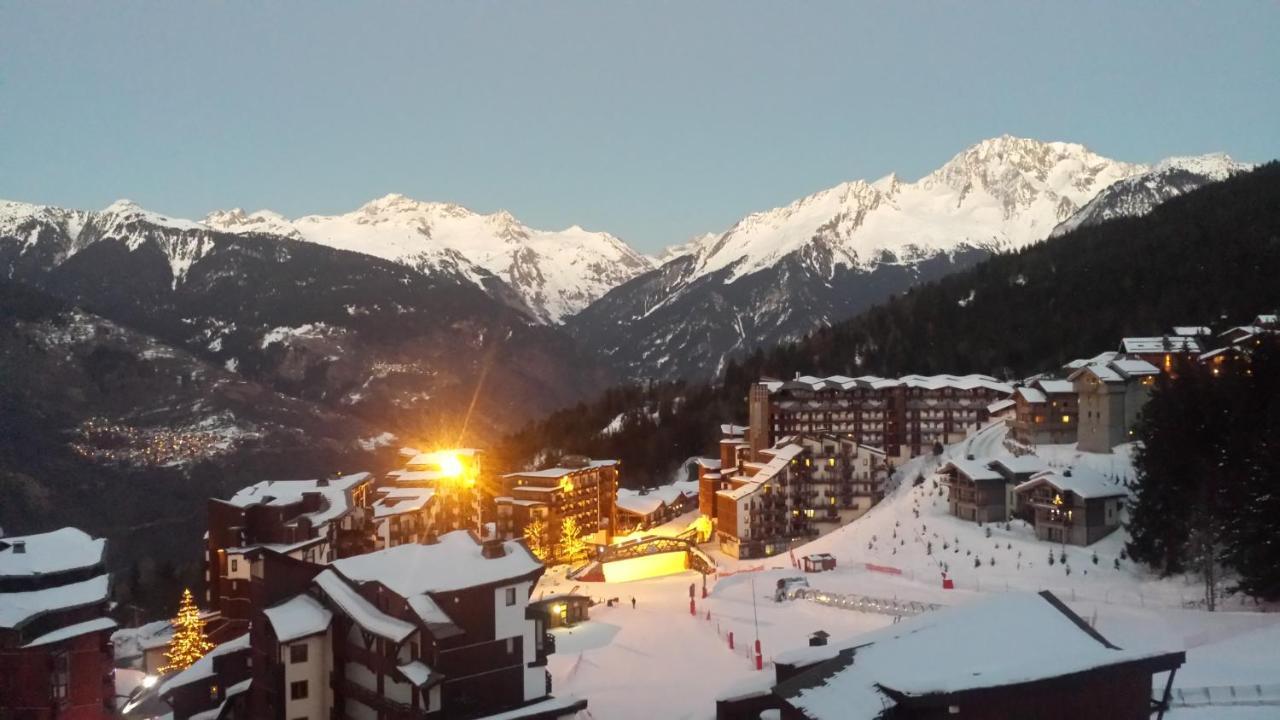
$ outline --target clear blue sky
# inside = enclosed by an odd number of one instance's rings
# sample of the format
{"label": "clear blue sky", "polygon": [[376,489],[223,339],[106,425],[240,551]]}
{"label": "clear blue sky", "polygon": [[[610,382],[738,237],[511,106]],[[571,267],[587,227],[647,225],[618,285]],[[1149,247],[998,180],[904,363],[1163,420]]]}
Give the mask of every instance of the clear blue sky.
{"label": "clear blue sky", "polygon": [[1220,150],[1252,162],[1280,157],[1280,5],[1275,2],[1124,3],[652,2],[214,3],[0,2],[0,197],[92,209],[126,196],[163,213],[197,217],[224,206],[269,207],[289,215],[345,212],[387,192],[457,202],[485,212],[506,208],[534,227],[582,226],[614,232],[646,251],[729,225],[746,212],[772,207],[844,180],[877,177],[892,171],[914,180],[975,141],[1002,133],[1081,142],[1105,155],[1134,162]]}

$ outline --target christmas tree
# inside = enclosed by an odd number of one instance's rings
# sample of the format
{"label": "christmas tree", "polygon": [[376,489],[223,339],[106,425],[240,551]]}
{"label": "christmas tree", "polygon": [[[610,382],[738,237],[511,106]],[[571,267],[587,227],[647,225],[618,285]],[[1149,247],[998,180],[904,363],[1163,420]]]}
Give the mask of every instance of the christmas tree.
{"label": "christmas tree", "polygon": [[188,588],[183,594],[178,614],[172,621],[175,631],[165,655],[167,663],[159,672],[179,671],[189,667],[215,646],[207,640],[204,628],[205,624]]}

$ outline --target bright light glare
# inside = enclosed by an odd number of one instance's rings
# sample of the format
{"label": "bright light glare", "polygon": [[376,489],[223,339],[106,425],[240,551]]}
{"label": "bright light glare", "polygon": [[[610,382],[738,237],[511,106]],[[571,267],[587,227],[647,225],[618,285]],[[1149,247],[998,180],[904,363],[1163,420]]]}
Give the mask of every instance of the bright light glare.
{"label": "bright light glare", "polygon": [[141,683],[144,688],[150,688],[154,686],[157,682],[158,678],[152,675],[147,675],[142,679]]}
{"label": "bright light glare", "polygon": [[463,473],[464,469],[461,461],[455,454],[441,452],[438,461],[442,474],[448,477],[460,477]]}

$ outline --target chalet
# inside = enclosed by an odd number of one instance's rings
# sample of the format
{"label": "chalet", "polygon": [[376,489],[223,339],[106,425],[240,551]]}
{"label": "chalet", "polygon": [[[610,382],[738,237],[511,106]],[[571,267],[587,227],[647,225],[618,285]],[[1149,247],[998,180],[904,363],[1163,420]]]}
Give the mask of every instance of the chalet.
{"label": "chalet", "polygon": [[1129,491],[1099,473],[1083,467],[1074,467],[1061,470],[1049,470],[1039,473],[1015,488],[1020,504],[1032,514],[1037,538],[1050,542],[1089,545],[1116,530],[1121,525],[1121,515]]}
{"label": "chalet", "polygon": [[375,489],[379,497],[373,504],[373,528],[376,539],[376,549],[384,549],[407,543],[424,543],[431,539],[430,533],[438,527],[435,518],[434,489],[422,487],[383,487]]}
{"label": "chalet", "polygon": [[247,693],[251,680],[250,655],[250,636],[246,633],[214,648],[190,666],[164,679],[156,692],[172,709],[173,720],[188,720],[197,716],[221,720],[250,717],[246,714]]}
{"label": "chalet", "polygon": [[748,399],[749,423],[745,441],[754,456],[789,435],[827,433],[839,434],[860,444],[884,449],[888,457],[902,459],[933,450],[935,445],[956,442],[988,421],[988,405],[1011,396],[1014,388],[985,375],[909,375],[894,379],[871,376],[857,377],[833,376],[822,378],[801,375],[790,381],[763,380],[752,386]]}
{"label": "chalet", "polygon": [[1207,338],[1212,335],[1212,329],[1206,326],[1176,326],[1172,328],[1172,335],[1190,337]]}
{"label": "chalet", "polygon": [[480,540],[464,530],[443,534],[435,545],[408,544],[340,560],[325,568],[275,555],[283,570],[272,570],[260,595],[264,603],[251,635],[253,680],[249,695],[249,717],[323,720],[333,717],[365,718],[390,717],[411,719],[478,718],[499,714],[511,720],[570,718],[587,706],[585,700],[551,697],[546,662],[550,651],[544,621],[528,611],[529,596],[544,568],[519,541]]}
{"label": "chalet", "polygon": [[1036,455],[1004,456],[988,463],[987,467],[999,473],[1005,479],[1006,511],[1009,517],[1020,517],[1031,520],[1026,514],[1018,501],[1018,496],[1015,490],[1016,486],[1030,479],[1035,475],[1048,469],[1047,463]]}
{"label": "chalet", "polygon": [[205,556],[206,601],[225,618],[241,622],[248,619],[251,606],[249,592],[251,555],[265,548],[313,563],[321,563],[373,550],[372,475],[363,472],[339,477],[304,480],[263,481],[243,489],[227,500],[213,499],[209,501]]}
{"label": "chalet", "polygon": [[948,488],[949,513],[958,518],[975,522],[1003,522],[1009,519],[1012,508],[1007,501],[1006,478],[986,464],[969,459],[949,461],[939,472],[945,477],[944,483]]}
{"label": "chalet", "polygon": [[113,716],[114,688],[111,634],[117,623],[107,617],[110,577],[104,566],[105,540],[95,539],[72,527],[50,532],[23,536],[0,537],[0,716],[38,720],[65,718],[76,720],[103,720]]}
{"label": "chalet", "polygon": [[521,538],[529,520],[536,516],[544,521],[547,534],[545,540],[548,547],[558,546],[565,521],[573,517],[584,540],[606,545],[617,531],[616,499],[620,464],[615,460],[594,460],[580,456],[563,457],[560,466],[540,470],[511,473],[502,477],[502,495],[496,501],[499,534],[507,538]]}
{"label": "chalet", "polygon": [[834,434],[802,435],[785,437],[778,446],[760,452],[757,460],[739,461],[737,470],[721,481],[729,486],[716,492],[715,533],[723,552],[741,558],[769,556],[787,550],[792,540],[820,535],[819,523],[843,524],[857,518],[880,500],[890,467],[882,450],[859,444],[848,437]]}
{"label": "chalet", "polygon": [[1078,448],[1084,452],[1109,453],[1114,446],[1132,440],[1134,427],[1140,410],[1148,399],[1151,386],[1160,370],[1144,360],[1118,357],[1105,363],[1088,364],[1076,370],[1069,377],[1078,395]]}
{"label": "chalet", "polygon": [[573,593],[550,595],[528,603],[528,617],[538,619],[543,627],[548,630],[560,627],[568,627],[589,620],[590,597]]}
{"label": "chalet", "polygon": [[1015,417],[1010,424],[1011,436],[1018,442],[1028,445],[1075,443],[1077,438],[1078,412],[1077,394],[1071,381],[1060,379],[1038,379],[1025,386],[1018,386],[1014,391]]}
{"label": "chalet", "polygon": [[1120,352],[1125,356],[1142,360],[1166,372],[1172,372],[1178,359],[1192,360],[1205,350],[1197,336],[1171,335],[1153,337],[1134,337],[1124,338],[1121,343]]}
{"label": "chalet", "polygon": [[686,482],[678,482],[658,487],[640,490],[618,489],[616,499],[618,524],[617,533],[622,534],[653,528],[692,510],[697,509],[698,501],[698,493]]}
{"label": "chalet", "polygon": [[427,525],[422,532],[428,538],[456,530],[480,530],[487,518],[485,514],[499,492],[499,483],[486,472],[483,451],[472,448],[454,448],[416,454],[411,458],[404,468],[388,472],[387,479],[393,485],[400,488],[419,488],[433,491],[429,511],[422,519]]}
{"label": "chalet", "polygon": [[1152,712],[1152,687],[1156,675],[1167,673],[1159,706],[1167,707],[1174,674],[1185,660],[1185,653],[1145,649],[1123,650],[1107,640],[1051,593],[1000,593],[969,604],[932,611],[839,643],[819,637],[816,643],[776,656],[773,677],[722,692],[716,707],[717,720],[743,720],[763,717],[766,711],[783,720],[929,720],[950,717],[996,720],[1012,718],[1147,720]]}

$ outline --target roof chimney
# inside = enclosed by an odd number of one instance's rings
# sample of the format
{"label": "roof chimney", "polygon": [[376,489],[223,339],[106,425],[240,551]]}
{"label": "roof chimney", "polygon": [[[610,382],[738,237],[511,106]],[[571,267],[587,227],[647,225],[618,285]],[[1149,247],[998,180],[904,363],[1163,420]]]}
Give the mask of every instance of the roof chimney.
{"label": "roof chimney", "polygon": [[25,554],[26,548],[25,541],[14,541],[12,544],[12,549],[15,554]]}
{"label": "roof chimney", "polygon": [[485,559],[494,559],[504,557],[506,553],[505,546],[502,540],[498,539],[483,540],[481,549],[482,555]]}
{"label": "roof chimney", "polygon": [[1072,473],[1070,468],[1066,468],[1062,473],[1064,477],[1071,477]]}
{"label": "roof chimney", "polygon": [[818,630],[809,637],[809,646],[827,646],[829,634],[822,630]]}

